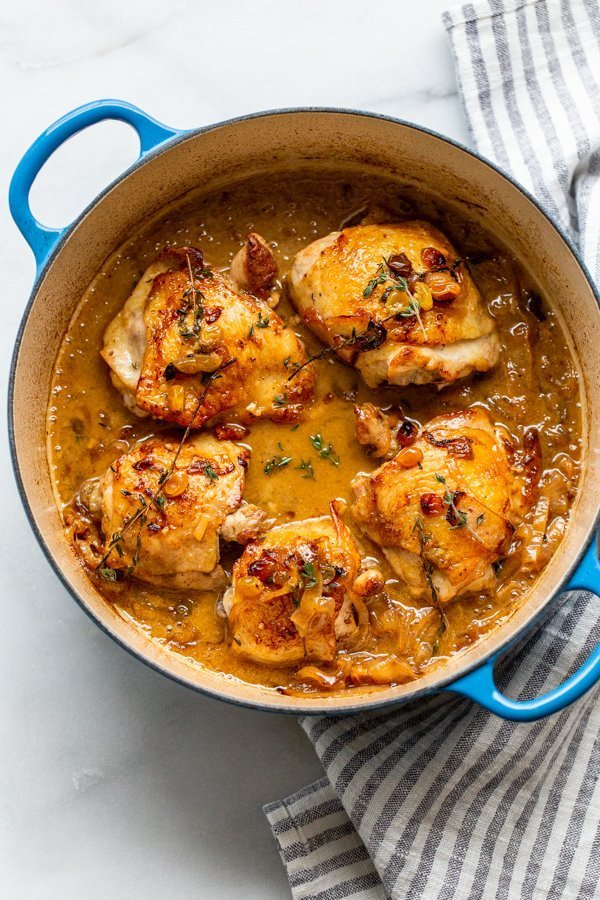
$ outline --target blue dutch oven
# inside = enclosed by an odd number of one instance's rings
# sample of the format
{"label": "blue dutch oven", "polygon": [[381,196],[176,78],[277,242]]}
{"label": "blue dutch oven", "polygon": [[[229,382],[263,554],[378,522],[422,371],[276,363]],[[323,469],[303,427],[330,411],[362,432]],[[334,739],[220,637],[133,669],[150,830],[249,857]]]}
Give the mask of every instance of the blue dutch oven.
{"label": "blue dutch oven", "polygon": [[[293,713],[353,713],[401,702],[442,689],[465,695],[499,716],[522,721],[534,720],[564,709],[600,679],[600,647],[560,686],[539,698],[520,701],[503,696],[494,683],[494,664],[531,626],[541,627],[558,593],[578,589],[600,591],[600,572],[595,535],[600,502],[600,313],[596,289],[570,240],[522,187],[492,164],[445,137],[402,121],[366,113],[332,109],[302,109],[267,112],[185,132],[164,126],[139,109],[121,101],[105,100],[79,107],[50,126],[27,151],[15,171],[10,188],[10,208],[15,221],[36,257],[37,277],[16,341],[10,380],[9,421],[13,461],[20,492],[33,529],[52,567],[80,605],[105,631],[135,655],[168,676],[209,695],[256,708]],[[584,464],[579,490],[562,544],[512,618],[468,650],[456,655],[445,667],[408,685],[323,698],[287,697],[260,685],[242,684],[201,667],[157,645],[117,613],[94,589],[64,537],[46,460],[46,414],[51,377],[60,343],[80,297],[104,261],[137,225],[189,191],[203,185],[207,190],[257,171],[271,171],[301,165],[358,165],[434,189],[440,200],[481,212],[486,228],[525,263],[562,318],[579,365],[584,424]],[[114,182],[66,229],[49,229],[34,218],[29,208],[28,195],[39,170],[58,146],[83,129],[108,118],[132,125],[140,139],[140,154],[136,163]]]}

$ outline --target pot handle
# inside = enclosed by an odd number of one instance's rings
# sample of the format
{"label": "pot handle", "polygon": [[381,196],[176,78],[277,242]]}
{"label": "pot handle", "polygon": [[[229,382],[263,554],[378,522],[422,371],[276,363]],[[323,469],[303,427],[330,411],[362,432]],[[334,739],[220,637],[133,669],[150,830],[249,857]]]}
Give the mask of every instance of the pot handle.
{"label": "pot handle", "polygon": [[[494,681],[494,666],[500,654],[494,655],[478,668],[452,683],[446,690],[460,694],[471,699],[498,716],[518,722],[533,721],[562,710],[578,699],[600,680],[600,645],[598,645],[582,666],[563,683],[549,692],[537,698],[523,701],[514,700],[503,695],[497,688]],[[598,535],[595,535],[588,549],[564,590],[585,590],[600,595],[600,563],[598,557]]]}
{"label": "pot handle", "polygon": [[61,229],[47,227],[34,218],[29,206],[29,194],[33,183],[43,165],[60,145],[83,129],[103,120],[119,120],[131,125],[136,131],[140,140],[140,158],[165,141],[181,133],[158,122],[137,107],[123,101],[109,99],[94,101],[69,112],[46,129],[28,149],[18,164],[11,181],[9,193],[10,210],[14,220],[34,254],[39,271],[61,237],[69,226]]}

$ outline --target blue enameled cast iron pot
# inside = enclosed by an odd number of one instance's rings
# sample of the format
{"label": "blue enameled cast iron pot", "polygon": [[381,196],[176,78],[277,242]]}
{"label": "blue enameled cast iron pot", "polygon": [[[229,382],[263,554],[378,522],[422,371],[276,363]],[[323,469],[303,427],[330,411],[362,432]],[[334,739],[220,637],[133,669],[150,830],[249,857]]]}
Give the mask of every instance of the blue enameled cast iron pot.
{"label": "blue enameled cast iron pot", "polygon": [[[99,101],[74,110],[48,128],[29,149],[14,172],[10,190],[11,214],[36,256],[38,275],[18,335],[12,365],[9,402],[12,455],[21,495],[34,531],[52,567],[85,611],[109,634],[131,652],[165,674],[193,688],[219,698],[257,708],[297,713],[350,713],[396,703],[434,691],[448,690],[470,697],[498,715],[517,720],[531,720],[556,712],[576,700],[600,678],[600,648],[562,685],[536,700],[516,701],[501,695],[494,683],[494,662],[534,623],[540,624],[554,597],[564,589],[600,589],[600,570],[594,536],[600,502],[600,313],[596,291],[572,244],[527,192],[493,165],[445,137],[404,122],[370,114],[334,109],[303,109],[268,112],[186,132],[163,126],[138,109],[120,101]],[[97,593],[65,540],[52,489],[46,456],[46,412],[51,376],[59,345],[82,294],[104,261],[136,226],[188,191],[201,186],[209,190],[253,174],[302,166],[361,166],[436,192],[440,200],[481,218],[483,224],[523,262],[560,315],[578,361],[584,424],[584,465],[579,492],[561,546],[511,619],[470,649],[456,656],[442,669],[411,684],[329,698],[287,697],[258,685],[243,684],[203,668],[159,646],[121,616]],[[41,167],[58,146],[84,128],[107,118],[126,122],[138,132],[141,153],[136,163],[100,195],[69,228],[47,229],[32,216],[28,201],[30,188]]]}

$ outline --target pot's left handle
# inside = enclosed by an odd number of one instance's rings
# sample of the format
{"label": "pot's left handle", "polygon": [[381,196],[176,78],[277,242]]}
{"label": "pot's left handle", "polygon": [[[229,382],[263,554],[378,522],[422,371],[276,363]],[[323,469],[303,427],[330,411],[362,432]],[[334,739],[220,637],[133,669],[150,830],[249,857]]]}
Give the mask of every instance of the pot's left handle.
{"label": "pot's left handle", "polygon": [[135,106],[119,100],[99,100],[84,105],[68,113],[45,130],[25,153],[15,171],[10,184],[9,199],[11,213],[15,222],[33,251],[39,271],[66,229],[49,228],[34,218],[29,205],[29,194],[33,183],[43,165],[60,145],[83,129],[103,120],[119,120],[131,125],[136,131],[140,140],[140,158],[163,142],[181,133],[160,123]]}
{"label": "pot's left handle", "polygon": [[[562,710],[577,700],[600,680],[600,645],[598,645],[579,669],[560,685],[544,695],[528,700],[514,700],[505,696],[497,689],[494,679],[494,666],[499,654],[492,657],[481,666],[449,685],[446,690],[464,695],[500,717],[516,721],[533,721]],[[598,557],[598,535],[595,535],[580,563],[564,590],[586,590],[600,596],[600,563]]]}

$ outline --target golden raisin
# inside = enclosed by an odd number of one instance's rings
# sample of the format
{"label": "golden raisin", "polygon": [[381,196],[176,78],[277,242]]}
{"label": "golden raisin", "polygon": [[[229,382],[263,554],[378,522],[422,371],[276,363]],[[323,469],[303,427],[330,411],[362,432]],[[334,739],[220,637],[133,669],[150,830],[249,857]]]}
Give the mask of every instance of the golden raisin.
{"label": "golden raisin", "polygon": [[203,325],[198,342],[198,347],[201,352],[206,353],[215,350],[223,338],[222,330],[220,324],[203,324]]}
{"label": "golden raisin", "polygon": [[446,258],[439,250],[433,247],[426,247],[421,252],[421,258],[424,264],[430,269],[442,267],[446,265]]}
{"label": "golden raisin", "polygon": [[250,431],[244,426],[234,423],[226,423],[222,424],[218,424],[213,427],[213,433],[218,440],[232,440],[230,441],[242,440],[249,435]]}
{"label": "golden raisin", "polygon": [[416,439],[418,430],[416,425],[408,419],[405,419],[401,424],[397,430],[396,435],[396,439],[400,447],[407,447],[414,443]]}
{"label": "golden raisin", "polygon": [[419,464],[423,458],[423,453],[419,447],[409,446],[401,450],[396,457],[396,462],[404,468],[411,468]]}
{"label": "golden raisin", "polygon": [[453,301],[461,292],[461,286],[452,276],[448,271],[440,271],[438,272],[428,272],[423,281],[430,289],[433,299],[437,301]]}
{"label": "golden raisin", "polygon": [[433,309],[433,300],[432,291],[429,285],[423,282],[418,282],[413,289],[413,294],[418,301],[422,310],[427,311]]}
{"label": "golden raisin", "polygon": [[[217,352],[199,352],[195,354],[190,354],[174,361],[170,364],[173,368],[182,373],[188,375],[194,375],[199,373],[212,372],[218,368],[221,362],[221,358]],[[178,385],[174,387],[181,387],[183,391],[182,386]]]}
{"label": "golden raisin", "polygon": [[411,262],[405,253],[391,254],[387,260],[387,266],[391,273],[398,277],[407,278],[413,273],[413,267]]}
{"label": "golden raisin", "polygon": [[438,515],[442,513],[443,509],[443,501],[441,497],[434,493],[425,493],[420,496],[420,506],[423,513],[428,516]]}
{"label": "golden raisin", "polygon": [[162,490],[165,495],[171,498],[179,496],[186,490],[189,481],[188,476],[185,471],[176,469],[165,483]]}

